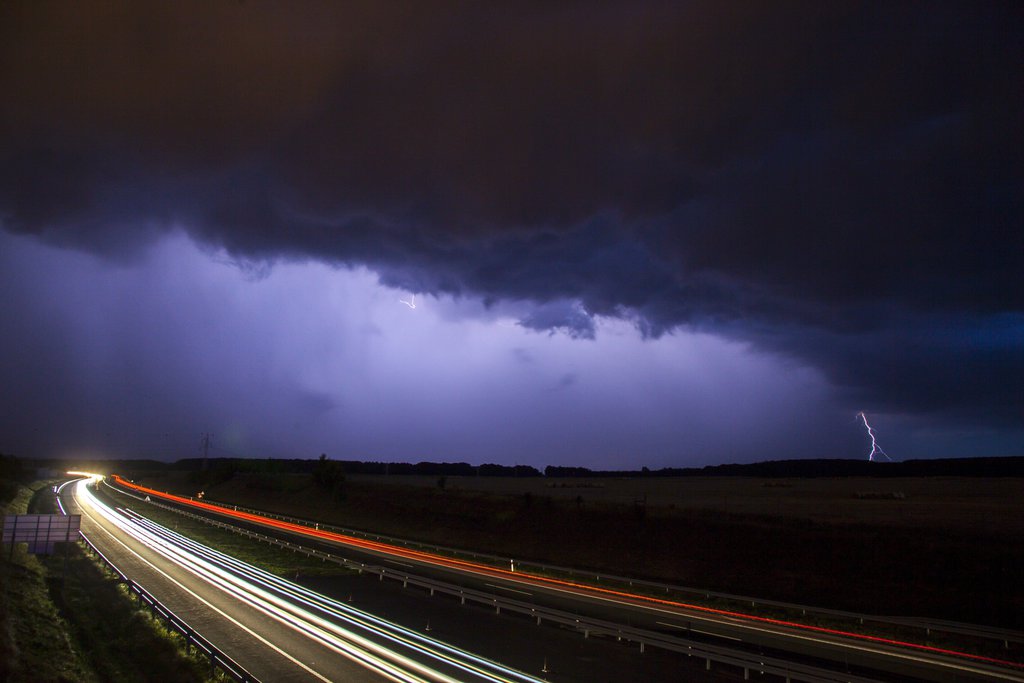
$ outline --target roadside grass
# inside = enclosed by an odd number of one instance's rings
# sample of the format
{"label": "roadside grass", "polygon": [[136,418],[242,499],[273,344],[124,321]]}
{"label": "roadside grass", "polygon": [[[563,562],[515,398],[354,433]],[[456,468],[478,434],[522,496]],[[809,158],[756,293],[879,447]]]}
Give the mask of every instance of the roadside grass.
{"label": "roadside grass", "polygon": [[[37,557],[27,553],[23,543],[13,547],[3,545],[0,563],[0,641],[0,679],[12,683],[80,681],[88,683],[101,680],[87,664],[81,648],[69,635],[68,627],[51,598],[47,583],[47,568]],[[28,486],[19,486],[15,495],[3,508],[3,514],[24,514],[37,490],[48,490],[49,482],[36,482]]]}
{"label": "roadside grass", "polygon": [[[52,556],[29,555],[24,544],[3,547],[0,572],[0,680],[10,683],[133,683],[139,681],[166,681],[178,683],[226,683],[227,679],[221,672],[212,672],[207,658],[188,653],[184,639],[161,625],[146,612],[136,607],[125,589],[113,574],[83,553],[79,543],[60,544]],[[15,497],[2,506],[2,514],[53,513],[55,509],[51,488],[54,482],[46,481],[17,487]]]}
{"label": "roadside grass", "polygon": [[132,681],[175,681],[183,683],[224,682],[230,680],[218,671],[213,673],[208,659],[197,653],[190,653],[183,637],[165,627],[161,622],[139,607],[115,575],[83,552],[80,545],[72,544],[65,559],[62,548],[44,561],[48,571],[50,592],[89,665],[101,681],[128,683]]}
{"label": "roadside grass", "polygon": [[337,564],[271,545],[225,529],[219,528],[156,505],[114,491],[103,485],[99,485],[98,494],[114,502],[119,506],[131,509],[153,521],[196,541],[214,548],[226,554],[282,577],[294,577],[298,574],[307,575],[332,576],[352,573],[353,571]]}
{"label": "roadside grass", "polygon": [[[338,506],[304,489],[301,494],[255,495],[240,477],[208,490],[209,495],[226,503],[362,529],[372,528],[389,536],[519,558],[526,558],[624,575],[642,575],[665,562],[661,580],[675,584],[673,576],[692,575],[693,583],[718,576],[718,588],[709,580],[710,589],[875,613],[927,613],[937,607],[975,607],[961,621],[1013,610],[993,609],[996,585],[1009,583],[999,576],[1020,552],[982,538],[968,540],[952,530],[940,536],[932,526],[910,530],[863,523],[835,523],[762,514],[738,514],[704,509],[676,510],[666,519],[662,510],[600,504],[582,504],[523,494],[517,496],[360,482],[348,486],[346,500]],[[848,618],[809,614],[790,609],[686,593],[666,594],[665,590],[603,578],[598,585],[720,609],[740,611],[814,626],[962,650],[999,658],[1024,659],[1024,650],[1015,644],[1007,648],[988,640],[868,622],[862,625]],[[551,568],[542,572],[554,578],[591,583],[578,571],[564,572]],[[972,565],[984,565],[989,584],[971,581]],[[961,586],[962,601],[950,602],[949,587]],[[828,605],[845,592],[846,604]],[[929,585],[944,586],[948,590],[935,595]],[[988,554],[990,562],[978,561]]]}

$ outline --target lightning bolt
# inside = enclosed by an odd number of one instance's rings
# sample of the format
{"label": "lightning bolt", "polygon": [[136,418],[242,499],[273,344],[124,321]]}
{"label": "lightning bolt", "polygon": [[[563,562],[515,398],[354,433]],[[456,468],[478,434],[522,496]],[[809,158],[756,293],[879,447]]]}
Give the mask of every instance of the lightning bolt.
{"label": "lightning bolt", "polygon": [[869,454],[869,461],[874,461],[876,454],[880,454],[885,457],[888,461],[892,462],[892,458],[886,454],[884,450],[877,444],[875,433],[873,429],[869,424],[863,411],[860,411],[857,415],[862,420],[871,440],[871,450]]}
{"label": "lightning bolt", "polygon": [[411,309],[416,309],[415,298],[415,294],[412,294],[409,301],[404,300],[399,298],[399,302],[407,305]]}

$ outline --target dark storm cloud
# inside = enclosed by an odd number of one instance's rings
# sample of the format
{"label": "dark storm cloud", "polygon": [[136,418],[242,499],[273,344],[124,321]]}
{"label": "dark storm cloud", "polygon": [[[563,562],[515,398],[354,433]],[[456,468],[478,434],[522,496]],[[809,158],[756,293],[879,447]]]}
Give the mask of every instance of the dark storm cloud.
{"label": "dark storm cloud", "polygon": [[547,330],[553,333],[557,330],[565,333],[574,338],[593,339],[595,335],[595,329],[593,319],[575,303],[561,301],[544,304],[536,307],[518,323],[524,327],[535,330],[543,331]]}
{"label": "dark storm cloud", "polygon": [[253,262],[293,257],[369,265],[392,287],[538,303],[521,324],[592,338],[594,315],[627,317],[651,337],[682,326],[725,334],[810,361],[848,391],[849,400],[902,412],[968,413],[980,418],[1020,419],[1024,234],[1024,82],[1024,14],[1017,3],[756,3],[454,4],[444,10],[247,3],[52,5],[10,2],[0,12],[0,52],[5,105],[0,116],[0,214],[6,229],[124,259],[173,225]]}
{"label": "dark storm cloud", "polygon": [[1018,428],[1021,420],[1021,386],[1024,340],[1024,316],[1012,315],[994,317],[956,316],[949,314],[921,316],[902,313],[899,322],[888,321],[863,331],[843,333],[823,330],[803,330],[799,336],[788,334],[787,330],[772,332],[773,337],[752,335],[761,347],[786,350],[810,361],[814,366],[825,369],[847,404],[892,413],[919,412],[949,423],[984,423]]}

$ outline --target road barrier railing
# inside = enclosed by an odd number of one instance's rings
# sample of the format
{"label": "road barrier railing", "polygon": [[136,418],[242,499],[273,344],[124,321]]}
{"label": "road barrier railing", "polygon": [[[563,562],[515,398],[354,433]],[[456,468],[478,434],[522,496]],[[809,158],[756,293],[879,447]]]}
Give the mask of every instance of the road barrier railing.
{"label": "road barrier railing", "polygon": [[647,647],[655,647],[706,660],[708,670],[713,662],[730,665],[743,670],[745,680],[751,673],[772,674],[786,679],[822,683],[828,682],[867,683],[876,679],[840,672],[763,655],[663,634],[648,630],[590,617],[583,618],[573,613],[537,605],[419,577],[379,566],[368,566],[364,570],[379,575],[381,579],[387,578],[402,582],[403,587],[414,586],[427,590],[430,594],[441,593],[460,599],[461,603],[471,602],[494,609],[496,613],[506,612],[523,615],[535,621],[537,625],[547,622],[574,629],[585,637],[604,636],[637,644],[643,653]]}
{"label": "road barrier railing", "polygon": [[671,635],[534,604],[437,580],[424,578],[407,572],[364,562],[313,548],[191,512],[152,500],[145,502],[195,520],[297,553],[337,564],[355,571],[402,584],[403,588],[413,587],[426,591],[430,596],[443,595],[459,600],[461,604],[476,604],[493,610],[497,613],[517,614],[531,619],[538,625],[549,623],[574,630],[584,637],[606,637],[635,644],[643,652],[650,646],[705,660],[707,670],[714,664],[727,665],[743,670],[745,680],[753,673],[777,675],[787,681],[805,681],[809,683],[875,683],[885,679],[872,678],[766,655]]}
{"label": "road barrier railing", "polygon": [[211,672],[218,669],[231,679],[240,683],[260,683],[260,681],[234,660],[220,651],[186,622],[161,603],[140,585],[126,575],[95,546],[85,535],[81,533],[81,538],[92,553],[108,568],[117,575],[121,583],[125,585],[129,593],[135,596],[140,606],[145,606],[153,617],[161,619],[167,627],[183,636],[190,653],[193,647],[210,660]]}
{"label": "road barrier railing", "polygon": [[[490,563],[498,567],[510,566],[514,562],[516,568],[523,571],[532,570],[543,574],[561,576],[580,581],[591,581],[599,585],[617,584],[624,587],[644,589],[660,595],[692,596],[705,600],[718,600],[758,608],[771,608],[799,614],[804,617],[824,617],[856,622],[861,625],[870,623],[924,630],[926,637],[935,632],[953,634],[1002,642],[1003,648],[1009,648],[1010,643],[1024,644],[1024,632],[1006,629],[927,618],[873,615],[785,602],[682,586],[544,563],[505,557],[403,539],[245,507],[203,498],[202,502],[230,510],[251,513],[312,528],[429,552]],[[115,486],[104,480],[106,484],[118,492],[134,495]]]}

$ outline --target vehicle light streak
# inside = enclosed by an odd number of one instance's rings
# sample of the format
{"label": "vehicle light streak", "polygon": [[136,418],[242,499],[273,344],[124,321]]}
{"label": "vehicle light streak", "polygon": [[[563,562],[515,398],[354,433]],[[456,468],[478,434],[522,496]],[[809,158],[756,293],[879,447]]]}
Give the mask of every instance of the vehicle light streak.
{"label": "vehicle light streak", "polygon": [[[206,563],[194,559],[172,547],[169,543],[152,534],[139,529],[125,516],[109,508],[94,498],[84,485],[80,485],[76,494],[90,508],[96,511],[119,529],[195,575],[272,618],[317,641],[357,663],[384,676],[390,680],[406,683],[422,683],[427,680],[401,668],[401,662],[388,661],[377,656],[372,652],[362,649],[355,638],[331,638],[312,620],[304,622],[266,600],[258,589],[248,590],[242,586],[225,581],[224,573]],[[449,683],[447,676],[433,680]]]}
{"label": "vehicle light streak", "polygon": [[[95,497],[82,480],[75,493],[84,506],[102,516],[119,529],[186,570],[274,619],[391,680],[413,683],[432,681],[439,683],[453,683],[464,680],[478,680],[496,683],[539,683],[539,679],[451,646],[326,597],[280,578],[184,537],[126,510],[114,510]],[[458,678],[431,667],[440,665],[455,668]],[[434,664],[429,666],[409,655],[414,655]]]}
{"label": "vehicle light streak", "polygon": [[[210,610],[265,646],[324,683],[333,683],[329,679],[294,657],[241,622],[216,606],[206,603]],[[127,552],[132,555],[140,562],[161,576],[184,593],[202,603],[205,599],[189,587],[172,576],[131,547],[116,533],[97,523],[97,529],[110,537],[111,541],[119,545]],[[83,515],[96,522],[96,516],[84,507],[80,506]]]}
{"label": "vehicle light streak", "polygon": [[765,624],[818,634],[907,649],[924,653],[954,657],[1024,670],[1024,663],[1010,661],[949,649],[812,625],[643,595],[517,571],[504,569],[469,561],[446,557],[297,524],[190,499],[134,484],[114,474],[114,480],[118,485],[172,502],[210,511],[221,515],[276,528],[291,533],[359,548],[386,555],[402,557],[433,565],[501,578],[512,581],[545,587],[570,590],[584,596],[624,599],[634,604],[682,609],[734,619],[740,622]]}
{"label": "vehicle light streak", "polygon": [[[454,666],[478,675],[488,676],[486,669],[492,668],[519,681],[534,682],[535,678],[405,628],[330,598],[238,560],[158,525],[128,509],[124,511],[141,526],[165,535],[176,543],[203,557],[220,562],[235,572],[312,608],[351,624],[364,627],[370,624],[389,630],[381,635],[398,644],[420,648],[421,652],[443,659]],[[456,658],[472,662],[472,666],[468,666]],[[501,678],[487,680],[507,680]]]}

